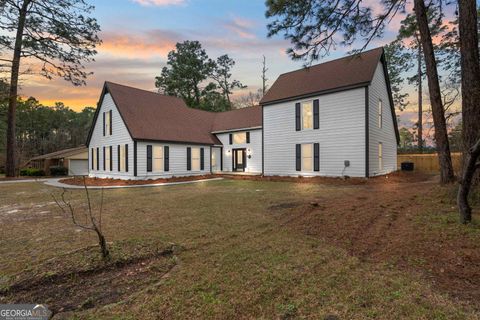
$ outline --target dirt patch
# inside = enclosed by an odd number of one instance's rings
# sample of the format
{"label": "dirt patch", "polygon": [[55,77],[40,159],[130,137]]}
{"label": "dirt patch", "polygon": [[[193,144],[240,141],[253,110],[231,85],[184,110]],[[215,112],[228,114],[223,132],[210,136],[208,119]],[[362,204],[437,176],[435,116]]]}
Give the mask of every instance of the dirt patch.
{"label": "dirt patch", "polygon": [[227,178],[235,180],[269,181],[278,182],[284,182],[307,183],[331,185],[366,185],[407,183],[424,182],[434,179],[434,176],[429,174],[397,171],[387,175],[368,178],[336,177],[325,177],[319,176],[313,177],[309,177],[267,176],[237,175],[222,174],[221,176]]}
{"label": "dirt patch", "polygon": [[47,304],[54,313],[59,313],[87,309],[120,301],[153,283],[157,282],[177,264],[174,254],[178,251],[178,247],[171,245],[164,247],[152,243],[139,244],[119,243],[112,248],[112,258],[107,261],[99,260],[98,248],[93,246],[70,253],[45,262],[31,270],[26,270],[17,275],[8,286],[0,291],[0,303],[18,303],[28,301],[40,301]]}
{"label": "dirt patch", "polygon": [[[419,273],[438,289],[480,309],[480,292],[477,281],[480,276],[480,241],[480,225],[467,226],[459,225],[454,203],[449,201],[452,192],[443,189],[434,182],[416,183],[399,183],[405,181],[397,176],[392,179],[384,179],[382,184],[378,178],[369,180],[368,186],[359,188],[354,197],[350,195],[334,199],[323,199],[321,208],[306,211],[300,207],[292,208],[282,216],[284,220],[283,224],[299,230],[306,234],[323,238],[329,243],[345,248],[348,252],[364,261],[393,265],[405,271]],[[450,186],[453,192],[456,186]]]}
{"label": "dirt patch", "polygon": [[215,175],[201,175],[197,176],[179,177],[164,178],[145,180],[123,180],[119,179],[99,178],[92,178],[88,177],[84,179],[85,178],[79,177],[69,178],[60,180],[61,183],[72,185],[82,186],[86,183],[87,186],[119,186],[138,185],[153,184],[173,182],[178,182],[195,181],[199,180],[215,178]]}

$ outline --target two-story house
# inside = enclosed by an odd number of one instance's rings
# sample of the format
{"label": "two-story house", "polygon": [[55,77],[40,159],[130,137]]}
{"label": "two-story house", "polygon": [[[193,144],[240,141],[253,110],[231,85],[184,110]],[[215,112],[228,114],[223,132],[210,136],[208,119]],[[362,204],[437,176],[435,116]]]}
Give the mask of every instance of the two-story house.
{"label": "two-story house", "polygon": [[396,170],[396,148],[398,141],[398,132],[382,47],[352,57],[347,57],[281,75],[272,86],[261,102],[261,106],[247,108],[218,113],[189,108],[182,99],[108,82],[104,86],[87,141],[89,152],[89,175],[93,177],[128,179],[152,179],[162,177],[199,175],[218,172],[242,172],[254,174],[304,176],[344,176],[368,177]]}

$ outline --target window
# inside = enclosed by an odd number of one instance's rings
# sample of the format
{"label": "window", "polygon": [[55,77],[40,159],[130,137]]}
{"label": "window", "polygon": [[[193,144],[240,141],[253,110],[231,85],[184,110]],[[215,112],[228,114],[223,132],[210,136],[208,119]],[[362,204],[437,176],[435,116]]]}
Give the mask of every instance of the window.
{"label": "window", "polygon": [[193,148],[192,147],[191,152],[192,170],[195,171],[200,171],[200,148]]}
{"label": "window", "polygon": [[234,133],[233,136],[233,143],[236,144],[245,144],[247,139],[246,138],[246,133],[244,132],[240,132],[242,133]]}
{"label": "window", "polygon": [[379,171],[382,171],[383,169],[383,146],[381,142],[378,145],[378,157]]}
{"label": "window", "polygon": [[125,171],[126,163],[125,146],[126,145],[120,145],[120,157],[119,155],[120,163],[120,167],[119,167],[121,172],[123,172]]}
{"label": "window", "polygon": [[97,153],[96,153],[94,148],[92,148],[92,169],[94,170],[98,170],[97,165]]}
{"label": "window", "polygon": [[303,102],[302,105],[302,129],[312,129],[313,127],[313,105],[312,101],[307,101],[309,102]]}
{"label": "window", "polygon": [[302,144],[301,146],[302,166],[302,171],[312,171],[313,169],[313,149],[312,144]]}
{"label": "window", "polygon": [[214,150],[212,153],[211,160],[212,164],[211,162],[212,167],[216,167],[217,163],[216,158],[216,153]]}
{"label": "window", "polygon": [[105,168],[106,168],[105,170],[109,171],[111,170],[110,165],[111,154],[110,151],[111,149],[108,147],[106,147],[105,150]]}
{"label": "window", "polygon": [[382,120],[383,105],[382,100],[379,100],[378,105],[378,127],[381,128],[382,128],[382,123],[383,118]]}
{"label": "window", "polygon": [[111,115],[111,111],[105,113],[105,135],[107,135],[107,136],[111,134],[111,120],[112,122]]}
{"label": "window", "polygon": [[155,172],[159,172],[163,171],[163,147],[161,146],[153,146],[153,171]]}

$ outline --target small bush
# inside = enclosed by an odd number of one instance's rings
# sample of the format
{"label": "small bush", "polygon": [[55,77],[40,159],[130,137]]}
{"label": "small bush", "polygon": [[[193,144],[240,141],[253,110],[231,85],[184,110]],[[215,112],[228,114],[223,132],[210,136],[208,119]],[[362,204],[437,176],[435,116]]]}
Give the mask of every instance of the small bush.
{"label": "small bush", "polygon": [[20,175],[23,176],[45,176],[45,174],[44,170],[35,168],[26,168],[20,170]]}
{"label": "small bush", "polygon": [[65,176],[68,174],[68,170],[66,167],[60,166],[51,166],[50,169],[50,174],[53,176]]}

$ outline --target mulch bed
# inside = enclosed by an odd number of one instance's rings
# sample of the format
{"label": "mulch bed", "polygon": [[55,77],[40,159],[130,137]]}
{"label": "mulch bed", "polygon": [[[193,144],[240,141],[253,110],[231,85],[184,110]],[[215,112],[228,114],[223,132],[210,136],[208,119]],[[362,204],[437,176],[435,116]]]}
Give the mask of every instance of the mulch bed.
{"label": "mulch bed", "polygon": [[200,175],[198,176],[176,177],[145,180],[123,180],[119,179],[99,178],[92,178],[88,177],[84,178],[80,177],[69,178],[60,180],[61,183],[72,185],[82,186],[86,183],[87,186],[118,186],[139,185],[143,185],[163,183],[176,182],[196,181],[199,180],[215,178],[217,176],[211,175]]}

